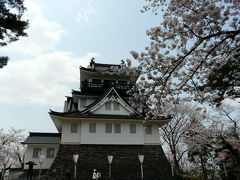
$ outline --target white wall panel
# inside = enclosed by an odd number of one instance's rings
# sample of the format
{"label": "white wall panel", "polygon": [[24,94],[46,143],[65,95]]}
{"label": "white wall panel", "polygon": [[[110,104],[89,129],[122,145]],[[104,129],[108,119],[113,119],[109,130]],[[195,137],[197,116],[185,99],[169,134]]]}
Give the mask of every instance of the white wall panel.
{"label": "white wall panel", "polygon": [[[42,148],[42,153],[40,154],[45,155],[45,157],[44,161],[42,165],[42,169],[48,169],[51,165],[57,153],[59,146],[60,145],[46,144],[28,144],[27,147],[26,155],[25,159],[25,163],[30,162],[28,161],[32,161],[36,163],[37,165],[34,166],[34,169],[39,169],[40,167],[40,165],[37,158],[33,158],[33,149],[36,148]],[[55,148],[55,153],[54,158],[46,158],[47,148]],[[25,164],[24,167],[24,169],[28,169],[28,165]]]}

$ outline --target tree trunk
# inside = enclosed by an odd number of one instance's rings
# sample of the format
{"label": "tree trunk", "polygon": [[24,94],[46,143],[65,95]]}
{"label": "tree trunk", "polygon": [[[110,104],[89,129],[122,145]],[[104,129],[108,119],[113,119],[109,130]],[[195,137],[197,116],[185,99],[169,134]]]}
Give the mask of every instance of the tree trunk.
{"label": "tree trunk", "polygon": [[21,169],[24,169],[24,156],[22,159],[20,155],[18,155],[18,159],[21,166]]}
{"label": "tree trunk", "polygon": [[179,162],[176,157],[176,153],[175,148],[174,150],[172,147],[171,152],[173,155],[173,159],[174,169],[177,174],[181,174],[181,170],[178,162]]}
{"label": "tree trunk", "polygon": [[207,180],[208,179],[207,176],[204,164],[202,157],[201,155],[200,157],[200,161],[202,169],[203,176],[203,180]]}
{"label": "tree trunk", "polygon": [[1,180],[4,180],[5,168],[4,166],[1,173]]}
{"label": "tree trunk", "polygon": [[176,172],[176,173],[181,174],[181,170],[178,162],[180,161],[177,161],[176,156],[174,156],[174,168]]}

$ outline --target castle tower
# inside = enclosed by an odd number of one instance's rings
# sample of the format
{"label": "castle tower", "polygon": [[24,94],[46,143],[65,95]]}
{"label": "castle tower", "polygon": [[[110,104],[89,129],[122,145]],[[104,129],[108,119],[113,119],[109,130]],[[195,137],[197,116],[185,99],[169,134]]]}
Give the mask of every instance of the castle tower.
{"label": "castle tower", "polygon": [[129,102],[129,96],[125,93],[136,83],[136,78],[131,78],[127,75],[119,74],[111,69],[112,66],[122,66],[120,65],[105,64],[95,63],[93,59],[88,67],[80,67],[80,91],[72,90],[72,96],[66,99],[63,112],[50,111],[49,114],[61,136],[59,149],[53,162],[45,177],[47,179],[65,180],[69,173],[72,177],[74,171],[73,154],[79,154],[79,159],[77,165],[77,179],[92,179],[92,173],[94,168],[102,173],[102,179],[108,179],[109,173],[107,155],[113,155],[112,168],[112,179],[127,180],[141,179],[141,175],[140,164],[138,158],[138,154],[144,155],[144,161],[143,166],[145,179],[171,179],[170,165],[167,160],[164,154],[159,141],[159,127],[170,121],[170,118],[161,118],[154,120],[146,121],[141,109],[134,108]]}

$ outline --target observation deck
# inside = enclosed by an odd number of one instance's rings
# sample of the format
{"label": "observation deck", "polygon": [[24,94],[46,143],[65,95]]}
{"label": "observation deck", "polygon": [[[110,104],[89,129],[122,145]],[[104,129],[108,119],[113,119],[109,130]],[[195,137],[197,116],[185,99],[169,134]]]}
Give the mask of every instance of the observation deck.
{"label": "observation deck", "polygon": [[105,92],[107,88],[113,87],[121,94],[125,95],[126,93],[126,91],[130,90],[133,86],[133,84],[121,83],[117,83],[113,81],[109,80],[108,81],[100,82],[96,82],[82,81],[81,84],[81,92],[87,92],[91,93],[93,92],[97,93],[101,93]]}

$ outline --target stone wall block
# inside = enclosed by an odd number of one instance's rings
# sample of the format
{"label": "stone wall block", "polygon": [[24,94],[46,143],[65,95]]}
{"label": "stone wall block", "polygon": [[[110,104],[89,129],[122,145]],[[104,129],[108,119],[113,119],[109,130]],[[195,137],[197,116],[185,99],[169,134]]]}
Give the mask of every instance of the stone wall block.
{"label": "stone wall block", "polygon": [[102,176],[101,180],[108,179],[108,169],[109,167],[107,159],[107,155],[113,155],[112,170],[112,180],[137,180],[141,179],[140,167],[140,163],[138,159],[138,154],[144,154],[144,165],[143,163],[145,180],[168,180],[172,179],[170,165],[166,158],[161,146],[159,145],[92,145],[61,145],[55,159],[52,165],[45,175],[43,180],[67,180],[68,173],[73,180],[74,171],[73,154],[79,154],[79,160],[77,164],[77,180],[88,180],[92,179],[93,168],[101,172]]}

